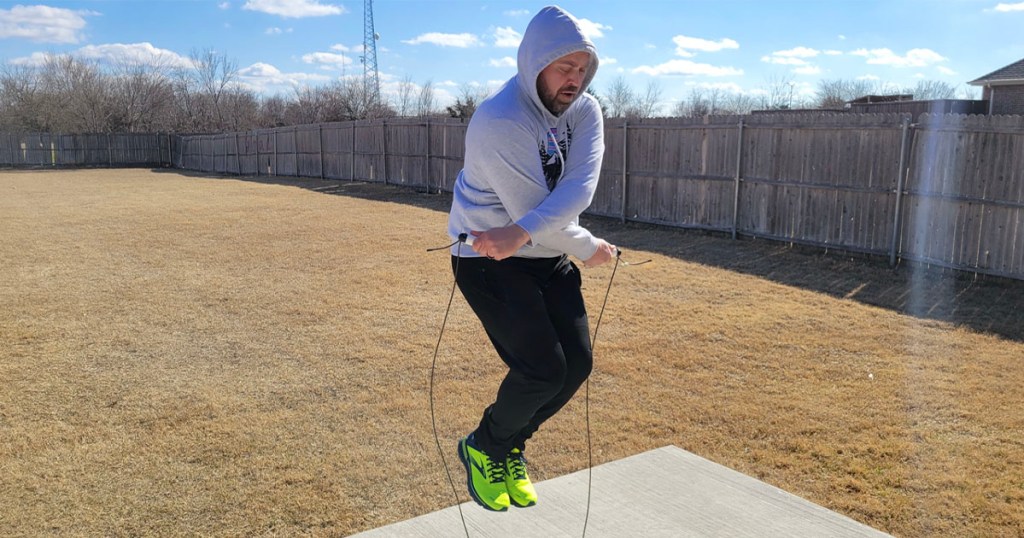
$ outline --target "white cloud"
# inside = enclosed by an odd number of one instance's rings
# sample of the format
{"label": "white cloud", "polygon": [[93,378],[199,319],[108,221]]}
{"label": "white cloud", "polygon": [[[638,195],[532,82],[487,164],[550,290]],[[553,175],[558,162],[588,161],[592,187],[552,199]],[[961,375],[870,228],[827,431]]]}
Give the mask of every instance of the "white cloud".
{"label": "white cloud", "polygon": [[799,46],[792,49],[772,52],[773,56],[785,57],[812,58],[818,56],[820,51],[806,47]]}
{"label": "white cloud", "polygon": [[77,43],[84,39],[83,32],[86,25],[85,16],[95,16],[100,14],[92,11],[76,11],[39,5],[32,6],[16,5],[9,10],[0,9],[0,38],[22,38],[37,42],[62,43]]}
{"label": "white cloud", "polygon": [[901,56],[886,48],[879,49],[859,49],[852,52],[850,54],[867,58],[867,63],[877,65],[887,65],[899,68],[914,67],[923,67],[948,60],[946,58],[929,49],[925,49],[917,48],[909,50],[905,55]]}
{"label": "white cloud", "polygon": [[607,66],[615,64],[619,63],[617,62],[619,61],[615,58],[609,57],[600,57],[600,65],[603,66]]}
{"label": "white cloud", "polygon": [[730,67],[720,67],[707,64],[693,62],[688,60],[675,59],[655,66],[639,66],[631,71],[635,74],[640,73],[654,76],[663,75],[694,75],[719,76],[742,75],[742,70]]}
{"label": "white cloud", "polygon": [[333,50],[343,52],[348,52],[353,50],[353,49],[342,44],[335,44],[330,47],[330,50]]}
{"label": "white cloud", "polygon": [[724,38],[716,42],[700,38],[692,37],[681,35],[677,35],[671,39],[676,45],[676,55],[684,57],[693,57],[694,53],[690,51],[713,52],[717,52],[726,49],[739,49],[739,44],[732,39]]}
{"label": "white cloud", "polygon": [[8,62],[12,65],[27,66],[43,66],[49,58],[53,57],[54,55],[50,53],[38,52],[33,52],[30,56],[13,58]]}
{"label": "white cloud", "polygon": [[952,76],[957,74],[957,72],[952,69],[949,68],[944,66],[937,66],[937,70],[944,75]]}
{"label": "white cloud", "polygon": [[522,35],[511,27],[499,27],[494,31],[495,47],[514,48],[518,47],[522,39]]}
{"label": "white cloud", "polygon": [[728,82],[702,82],[698,83],[694,82],[695,83],[688,83],[687,86],[704,89],[715,90],[721,90],[733,93],[744,93],[742,87],[736,83]]}
{"label": "white cloud", "polygon": [[881,80],[879,76],[868,74],[869,75],[864,75],[857,77],[856,76],[856,80],[867,80],[876,81]]}
{"label": "white cloud", "polygon": [[800,58],[790,57],[764,56],[760,59],[763,62],[780,65],[788,65],[803,66],[808,64],[806,61]]}
{"label": "white cloud", "polygon": [[130,44],[120,44],[88,45],[76,51],[75,55],[84,58],[113,63],[126,63],[134,65],[151,65],[173,67],[191,67],[193,64],[191,60],[170,50],[157,48],[147,42]]}
{"label": "white cloud", "polygon": [[995,6],[994,11],[999,12],[1005,12],[1024,11],[1024,2],[1017,3],[1010,4],[1004,3],[1000,3]]}
{"label": "white cloud", "polygon": [[578,19],[580,29],[585,36],[591,40],[603,37],[603,30],[612,30],[612,27],[591,21],[588,19]]}
{"label": "white cloud", "polygon": [[[169,50],[156,48],[149,43],[138,43],[134,44],[119,44],[89,45],[81,48],[69,54],[76,58],[110,64],[145,65],[158,67],[181,68],[189,68],[193,66],[192,60]],[[44,65],[48,60],[61,55],[45,52],[37,52],[26,57],[14,58],[9,63],[13,65],[38,66]]]}
{"label": "white cloud", "polygon": [[838,50],[827,50],[823,51],[823,54],[830,56],[839,56],[843,54],[843,52]]}
{"label": "white cloud", "polygon": [[454,81],[450,80],[446,80],[436,84],[436,86],[443,87],[458,87],[459,84]]}
{"label": "white cloud", "polygon": [[264,63],[255,63],[238,71],[238,78],[240,83],[247,88],[260,93],[270,93],[283,90],[291,90],[309,83],[325,83],[334,79],[327,75],[301,73],[284,73],[272,65]]}
{"label": "white cloud", "polygon": [[799,74],[816,74],[820,73],[820,69],[808,63],[804,58],[812,58],[819,55],[820,51],[802,46],[791,49],[772,52],[771,55],[761,57],[762,62],[779,65],[788,65],[797,66],[792,72]]}
{"label": "white cloud", "polygon": [[848,38],[844,35],[841,34],[837,36],[839,40],[845,40]]}
{"label": "white cloud", "polygon": [[325,52],[316,52],[303,55],[302,58],[303,63],[319,65],[323,68],[330,69],[343,69],[345,65],[353,64],[353,59],[342,54],[337,54]]}
{"label": "white cloud", "polygon": [[283,30],[277,27],[270,27],[266,29],[264,33],[268,35],[279,35],[283,33]]}
{"label": "white cloud", "polygon": [[514,58],[508,56],[498,59],[490,59],[488,64],[494,67],[510,67],[514,68],[518,65]]}
{"label": "white cloud", "polygon": [[793,73],[801,75],[813,75],[820,74],[821,70],[818,66],[810,65],[798,67],[792,70]]}
{"label": "white cloud", "polygon": [[225,10],[230,9],[230,2],[222,2],[218,4],[218,8],[222,10]]}
{"label": "white cloud", "polygon": [[503,15],[510,17],[518,17],[530,15],[530,10],[524,9],[520,9],[518,10],[507,10],[503,12]]}
{"label": "white cloud", "polygon": [[404,40],[401,42],[412,45],[416,45],[426,43],[442,46],[447,46],[461,48],[467,48],[480,45],[478,37],[470,33],[448,34],[436,32],[429,32],[418,36],[410,40]]}
{"label": "white cloud", "polygon": [[298,18],[340,15],[348,11],[343,7],[330,4],[321,4],[319,0],[249,0],[243,5],[243,9],[261,12],[288,18]]}

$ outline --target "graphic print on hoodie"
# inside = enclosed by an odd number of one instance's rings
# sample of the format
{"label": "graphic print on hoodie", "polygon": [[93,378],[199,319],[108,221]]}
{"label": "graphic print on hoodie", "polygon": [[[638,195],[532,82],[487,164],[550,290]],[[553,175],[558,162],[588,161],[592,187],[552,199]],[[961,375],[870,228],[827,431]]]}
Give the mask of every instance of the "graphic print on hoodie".
{"label": "graphic print on hoodie", "polygon": [[559,139],[558,128],[551,128],[545,145],[539,148],[540,157],[546,181],[549,191],[553,191],[563,170],[563,156],[568,154],[572,139],[572,125],[567,125],[565,131],[565,138]]}
{"label": "graphic print on hoodie", "polygon": [[[598,240],[578,223],[579,216],[590,204],[597,186],[604,149],[602,112],[595,98],[585,92],[598,69],[599,61],[594,44],[584,36],[576,19],[558,7],[549,6],[541,10],[528,24],[519,48],[517,74],[479,105],[471,119],[466,133],[464,166],[455,181],[447,231],[454,241],[462,233],[487,230],[517,224],[530,235],[530,241],[514,255],[522,257],[556,257],[567,253],[581,260],[589,259],[597,250]],[[544,106],[537,89],[537,79],[542,70],[556,60],[574,52],[586,52],[590,56],[587,71],[580,81],[580,91],[564,112],[556,116]],[[451,254],[466,257],[480,256],[470,249],[454,245]]]}

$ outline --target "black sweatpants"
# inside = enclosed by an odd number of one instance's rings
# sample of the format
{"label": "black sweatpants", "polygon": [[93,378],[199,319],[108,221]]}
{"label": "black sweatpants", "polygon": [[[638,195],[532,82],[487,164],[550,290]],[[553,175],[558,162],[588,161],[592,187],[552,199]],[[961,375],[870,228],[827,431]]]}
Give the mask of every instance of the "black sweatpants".
{"label": "black sweatpants", "polygon": [[587,315],[581,292],[581,278],[578,268],[565,256],[554,258],[510,258],[500,261],[484,258],[457,258],[452,256],[453,271],[458,263],[457,282],[462,294],[482,323],[498,354],[510,369],[499,387],[495,401],[485,410],[475,434],[478,446],[493,459],[502,460],[512,448],[525,449],[525,443],[539,427],[567,403],[590,374],[593,362]]}

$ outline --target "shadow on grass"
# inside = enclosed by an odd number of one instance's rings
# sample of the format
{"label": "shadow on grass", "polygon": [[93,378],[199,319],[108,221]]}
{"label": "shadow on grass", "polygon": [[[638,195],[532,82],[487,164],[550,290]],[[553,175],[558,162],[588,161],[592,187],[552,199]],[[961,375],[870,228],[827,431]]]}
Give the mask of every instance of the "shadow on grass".
{"label": "shadow on grass", "polygon": [[[649,251],[691,262],[764,278],[779,283],[887,309],[918,318],[941,321],[1024,343],[1024,281],[991,277],[931,268],[917,264],[901,264],[894,269],[889,267],[887,259],[756,239],[733,240],[727,234],[632,223],[621,224],[617,219],[583,216],[584,226],[623,249],[626,260],[630,250]],[[450,193],[431,194],[422,189],[374,183],[265,176],[253,177],[223,176],[228,179],[294,186],[323,193],[409,205],[444,212],[450,210]],[[447,239],[439,229],[439,245]],[[211,177],[204,174],[194,174],[198,177]]]}

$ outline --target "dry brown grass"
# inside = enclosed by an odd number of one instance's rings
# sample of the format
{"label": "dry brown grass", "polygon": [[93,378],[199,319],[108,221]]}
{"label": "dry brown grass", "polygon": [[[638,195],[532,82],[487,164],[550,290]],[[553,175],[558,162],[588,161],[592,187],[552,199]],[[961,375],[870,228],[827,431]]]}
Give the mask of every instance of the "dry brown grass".
{"label": "dry brown grass", "polygon": [[[447,255],[423,251],[442,242],[448,197],[342,182],[336,196],[311,190],[330,183],[254,182],[139,170],[0,172],[0,529],[12,535],[346,535],[453,504],[431,433],[427,394],[430,360],[451,282]],[[779,245],[590,219],[587,224],[624,248],[629,259],[654,258],[653,265],[620,268],[597,343],[591,407],[597,464],[672,443],[899,536],[1019,536],[1024,534],[1024,343],[1023,282],[960,280],[905,267],[894,273],[878,262],[827,256]],[[437,407],[443,446],[452,461],[456,438],[471,429],[503,373],[471,312],[458,295],[438,363]],[[579,397],[538,434],[530,448],[534,479],[546,479],[586,467],[582,404]],[[585,297],[596,310],[611,270],[585,270]]]}

